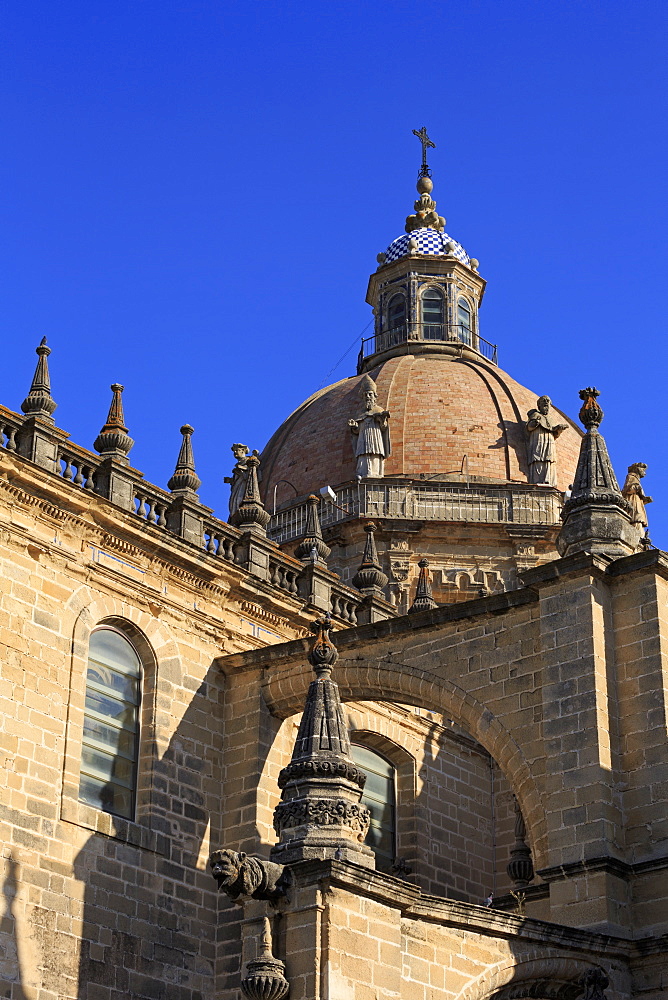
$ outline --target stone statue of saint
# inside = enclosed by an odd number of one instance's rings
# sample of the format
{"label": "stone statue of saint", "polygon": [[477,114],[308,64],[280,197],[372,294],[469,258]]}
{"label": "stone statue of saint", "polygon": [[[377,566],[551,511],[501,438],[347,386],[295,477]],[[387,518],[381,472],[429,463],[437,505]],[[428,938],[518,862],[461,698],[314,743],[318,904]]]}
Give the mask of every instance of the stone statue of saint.
{"label": "stone statue of saint", "polygon": [[348,421],[349,428],[353,436],[353,443],[357,462],[356,473],[359,478],[375,478],[384,476],[384,461],[390,455],[391,449],[388,423],[390,414],[377,405],[377,397],[376,384],[367,374],[361,383],[364,392],[365,410],[357,417]]}
{"label": "stone statue of saint", "polygon": [[245,445],[237,443],[230,446],[236,460],[232,472],[232,476],[224,477],[224,482],[231,485],[229,501],[229,516],[233,515],[237,510],[243,500],[244,496],[248,471],[247,468],[247,457],[249,453],[249,448]]}
{"label": "stone statue of saint", "polygon": [[550,418],[551,399],[547,396],[541,396],[537,401],[537,408],[527,412],[528,419],[525,425],[528,436],[528,449],[529,481],[533,484],[557,485],[556,474],[556,453],[555,440],[569,426],[565,424],[553,424]]}
{"label": "stone statue of saint", "polygon": [[651,503],[653,498],[645,495],[640,480],[646,475],[647,465],[643,463],[634,463],[628,467],[627,476],[622,491],[623,496],[631,505],[633,511],[632,516],[632,522],[644,530],[648,524],[646,510],[646,504]]}

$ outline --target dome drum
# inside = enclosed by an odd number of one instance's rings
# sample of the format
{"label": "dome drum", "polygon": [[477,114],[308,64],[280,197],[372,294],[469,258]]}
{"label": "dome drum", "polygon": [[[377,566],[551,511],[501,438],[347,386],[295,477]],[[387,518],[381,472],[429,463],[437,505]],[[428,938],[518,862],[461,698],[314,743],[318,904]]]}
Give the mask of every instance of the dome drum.
{"label": "dome drum", "polygon": [[365,372],[378,363],[399,355],[427,353],[461,356],[464,352],[475,358],[481,355],[496,364],[496,347],[480,336],[478,324],[478,310],[484,294],[485,282],[481,277],[452,254],[446,257],[424,256],[417,253],[382,265],[370,278],[366,301],[374,308],[375,325],[374,334],[363,340],[358,365],[358,373]]}

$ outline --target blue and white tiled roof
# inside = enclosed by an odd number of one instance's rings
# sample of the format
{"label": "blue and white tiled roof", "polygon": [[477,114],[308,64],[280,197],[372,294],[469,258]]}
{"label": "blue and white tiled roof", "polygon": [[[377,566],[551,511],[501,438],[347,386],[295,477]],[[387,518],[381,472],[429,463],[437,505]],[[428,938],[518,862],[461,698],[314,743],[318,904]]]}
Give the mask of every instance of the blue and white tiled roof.
{"label": "blue and white tiled roof", "polygon": [[450,242],[454,244],[453,255],[465,265],[469,265],[469,257],[463,247],[446,233],[432,228],[425,227],[416,229],[409,233],[405,233],[391,242],[386,251],[386,263],[390,263],[408,254],[409,250],[408,245],[410,240],[414,239],[417,243],[417,252],[427,255],[439,256],[447,254],[446,245]]}

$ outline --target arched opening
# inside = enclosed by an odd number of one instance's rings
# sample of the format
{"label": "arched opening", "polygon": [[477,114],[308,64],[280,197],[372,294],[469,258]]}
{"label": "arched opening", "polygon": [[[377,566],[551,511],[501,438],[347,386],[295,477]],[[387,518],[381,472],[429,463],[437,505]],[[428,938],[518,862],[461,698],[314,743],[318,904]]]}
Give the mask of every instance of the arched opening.
{"label": "arched opening", "polygon": [[397,293],[389,300],[387,308],[387,325],[385,335],[387,342],[385,346],[389,347],[402,342],[406,341],[406,301],[403,294]]}
{"label": "arched opening", "polygon": [[437,288],[431,287],[424,291],[421,298],[422,312],[422,321],[423,339],[428,340],[445,340],[444,323],[444,299],[442,293]]}
{"label": "arched opening", "polygon": [[142,663],[133,643],[117,628],[104,625],[95,629],[90,638],[87,671],[79,791],[80,801],[109,813],[130,819],[134,818],[139,744],[139,710],[141,694]]}
{"label": "arched opening", "polygon": [[365,771],[367,778],[361,802],[369,808],[371,815],[371,824],[365,843],[375,852],[377,870],[390,872],[396,856],[396,771],[394,766],[383,756],[367,747],[353,744],[351,750],[354,762]]}
{"label": "arched opening", "polygon": [[468,301],[464,298],[460,297],[457,304],[457,313],[458,335],[459,340],[467,345],[471,345],[472,341],[472,318],[471,307]]}

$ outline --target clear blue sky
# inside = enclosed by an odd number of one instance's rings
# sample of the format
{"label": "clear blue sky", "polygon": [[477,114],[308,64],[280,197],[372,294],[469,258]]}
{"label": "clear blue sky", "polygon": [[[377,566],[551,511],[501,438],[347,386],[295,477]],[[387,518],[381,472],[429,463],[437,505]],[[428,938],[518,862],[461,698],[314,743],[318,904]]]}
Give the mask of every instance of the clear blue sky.
{"label": "clear blue sky", "polygon": [[653,541],[668,548],[668,454],[665,399],[666,151],[666,60],[668,5],[664,2],[477,0],[473,2],[276,2],[1,0],[0,86],[2,259],[0,263],[1,401],[16,410],[27,391],[41,335],[49,339],[57,423],[89,448],[108,410],[110,382],[125,383],[126,416],[136,444],[130,458],[149,480],[163,486],[174,468],[181,422],[192,422],[202,499],[224,517],[233,440],[260,448],[285,416],[320,384],[353,372],[356,347],[334,373],[329,372],[371,319],[364,292],[378,252],[400,233],[413,201],[420,146],[410,131],[425,124],[438,146],[431,156],[437,204],[451,234],[479,259],[488,287],[481,317],[481,334],[498,344],[501,367],[575,416],[580,387],[597,384],[606,418],[602,426],[620,479],[630,461],[646,461]]}

